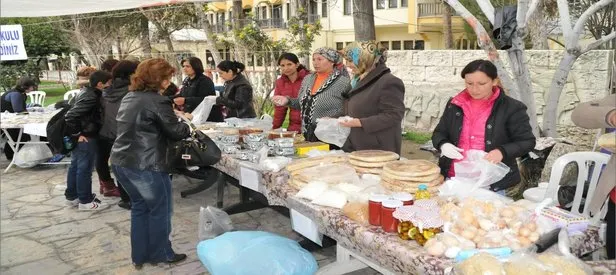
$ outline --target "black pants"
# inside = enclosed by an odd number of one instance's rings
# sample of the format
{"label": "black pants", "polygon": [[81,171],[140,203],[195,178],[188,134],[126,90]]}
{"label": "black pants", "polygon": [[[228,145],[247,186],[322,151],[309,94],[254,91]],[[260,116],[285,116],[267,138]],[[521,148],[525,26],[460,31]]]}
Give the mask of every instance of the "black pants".
{"label": "black pants", "polygon": [[[13,160],[14,152],[13,150],[9,145],[7,140],[7,144],[5,144],[4,149],[4,153],[5,155],[8,160]],[[7,131],[9,135],[14,142],[17,142],[17,139],[19,135],[19,129],[7,129]],[[20,142],[26,142],[31,140],[30,135],[22,133],[21,140]],[[17,148],[21,148],[24,144],[19,144]]]}
{"label": "black pants", "polygon": [[[96,163],[96,169],[99,179],[99,180],[109,182],[113,180],[111,176],[111,171],[109,165],[109,161],[110,155],[114,140],[102,137],[100,137],[98,143],[98,149]],[[122,201],[129,201],[130,199],[128,194],[122,186],[122,185],[118,179],[117,184],[119,188]]]}
{"label": "black pants", "polygon": [[616,258],[615,252],[616,240],[616,205],[610,198],[608,201],[608,209],[606,217],[606,223],[607,227],[606,232],[606,243],[607,253],[608,259],[613,260]]}

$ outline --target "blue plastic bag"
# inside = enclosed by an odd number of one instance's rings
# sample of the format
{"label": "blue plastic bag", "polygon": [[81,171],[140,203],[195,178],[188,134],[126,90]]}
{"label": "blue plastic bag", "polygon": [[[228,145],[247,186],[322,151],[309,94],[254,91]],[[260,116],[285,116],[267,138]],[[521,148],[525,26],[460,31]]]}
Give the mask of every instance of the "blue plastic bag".
{"label": "blue plastic bag", "polygon": [[256,231],[238,231],[226,233],[213,239],[202,241],[197,245],[197,253],[200,260],[212,275],[266,275],[312,275],[317,271],[318,265],[312,254],[304,249],[295,241],[268,232]]}

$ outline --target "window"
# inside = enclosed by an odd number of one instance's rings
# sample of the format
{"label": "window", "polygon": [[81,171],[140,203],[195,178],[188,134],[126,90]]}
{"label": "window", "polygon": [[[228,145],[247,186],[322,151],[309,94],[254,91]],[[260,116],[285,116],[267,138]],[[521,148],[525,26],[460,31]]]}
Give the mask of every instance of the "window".
{"label": "window", "polygon": [[231,9],[229,12],[229,19],[232,20],[233,18],[233,13]]}
{"label": "window", "polygon": [[353,10],[352,6],[353,0],[343,0],[343,10],[344,8],[343,14],[346,15],[351,15]]}
{"label": "window", "polygon": [[316,1],[312,0],[310,0],[309,3],[309,14],[312,15],[318,15],[318,5]]}
{"label": "window", "polygon": [[286,18],[287,20],[290,19],[290,4],[288,3],[286,3]]}
{"label": "window", "polygon": [[397,1],[399,0],[389,0],[389,8],[397,8]]}
{"label": "window", "polygon": [[267,6],[263,6],[262,8],[261,6],[261,18],[259,19],[267,19],[267,8],[268,8]]}
{"label": "window", "polygon": [[276,18],[277,19],[281,18],[282,14],[282,6],[280,5],[274,5],[272,11],[272,18]]}
{"label": "window", "polygon": [[401,7],[408,7],[408,0],[401,0]]}
{"label": "window", "polygon": [[387,0],[376,0],[377,9],[385,9],[385,4],[386,6],[385,1]]}
{"label": "window", "polygon": [[387,49],[391,48],[389,46],[389,41],[382,41],[380,42],[382,46],[386,49]]}
{"label": "window", "polygon": [[342,42],[336,42],[336,49],[338,50],[342,50],[344,47],[344,43]]}
{"label": "window", "polygon": [[424,50],[425,48],[424,41],[422,40],[417,40],[415,41],[415,45],[414,49],[417,50]]}
{"label": "window", "polygon": [[352,43],[354,42],[345,42],[345,46],[348,46]]}
{"label": "window", "polygon": [[248,58],[247,66],[254,66],[254,55],[249,55]]}
{"label": "window", "polygon": [[321,1],[322,9],[322,17],[327,17],[328,15],[328,5],[327,0],[323,0]]}
{"label": "window", "polygon": [[405,40],[403,43],[403,49],[406,50],[413,50],[414,42],[415,41],[409,40]]}
{"label": "window", "polygon": [[392,41],[391,48],[391,50],[401,50],[401,41]]}

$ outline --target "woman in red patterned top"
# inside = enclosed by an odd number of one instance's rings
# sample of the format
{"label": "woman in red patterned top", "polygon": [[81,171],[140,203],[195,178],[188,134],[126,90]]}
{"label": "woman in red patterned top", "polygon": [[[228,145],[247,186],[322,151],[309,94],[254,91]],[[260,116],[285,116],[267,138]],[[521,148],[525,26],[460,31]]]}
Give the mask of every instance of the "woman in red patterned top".
{"label": "woman in red patterned top", "polygon": [[[298,57],[292,53],[284,53],[277,59],[282,76],[276,80],[274,95],[277,96],[284,96],[297,99],[302,81],[309,72],[299,61]],[[301,111],[293,109],[287,106],[276,106],[274,112],[273,129],[277,129],[281,127],[289,110],[289,123],[288,130],[291,131],[301,132],[301,126],[302,122],[301,117]]]}

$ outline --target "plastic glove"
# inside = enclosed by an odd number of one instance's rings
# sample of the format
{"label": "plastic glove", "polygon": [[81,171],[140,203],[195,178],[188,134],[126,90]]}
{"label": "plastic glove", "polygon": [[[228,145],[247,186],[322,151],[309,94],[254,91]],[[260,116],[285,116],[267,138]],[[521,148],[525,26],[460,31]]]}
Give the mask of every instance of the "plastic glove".
{"label": "plastic glove", "polygon": [[205,99],[209,100],[207,101],[215,102],[217,97],[219,97],[214,95],[212,96],[206,96]]}
{"label": "plastic glove", "polygon": [[460,153],[464,151],[464,150],[453,145],[454,144],[449,143],[445,143],[440,148],[442,156],[444,156],[448,158],[458,160],[463,159],[463,155]]}

